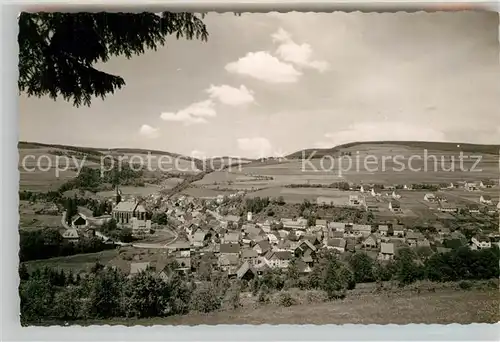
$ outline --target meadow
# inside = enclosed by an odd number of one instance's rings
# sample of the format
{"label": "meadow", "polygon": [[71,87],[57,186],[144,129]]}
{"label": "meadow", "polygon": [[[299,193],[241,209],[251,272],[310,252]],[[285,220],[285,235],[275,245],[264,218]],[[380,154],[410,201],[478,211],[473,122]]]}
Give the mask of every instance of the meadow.
{"label": "meadow", "polygon": [[86,325],[99,324],[124,325],[128,326],[139,325],[193,325],[242,324],[313,324],[318,325],[329,324],[445,324],[496,323],[500,321],[498,291],[494,289],[480,289],[462,290],[445,288],[425,291],[405,290],[380,293],[370,293],[355,295],[349,295],[343,300],[319,303],[308,303],[284,307],[273,304],[262,305],[255,308],[245,306],[231,311],[222,311],[205,314],[201,313],[191,313],[187,315],[162,318],[140,319],[121,319],[101,321],[86,321],[81,323]]}

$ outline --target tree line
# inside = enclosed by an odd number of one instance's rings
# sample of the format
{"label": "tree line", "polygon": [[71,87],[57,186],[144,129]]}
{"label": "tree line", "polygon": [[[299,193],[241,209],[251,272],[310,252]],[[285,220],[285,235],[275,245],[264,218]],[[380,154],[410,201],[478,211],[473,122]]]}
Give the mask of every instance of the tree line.
{"label": "tree line", "polygon": [[21,262],[32,260],[45,259],[55,257],[66,256],[85,253],[94,253],[109,249],[115,248],[114,244],[106,244],[96,237],[89,237],[81,236],[77,242],[73,242],[65,241],[60,233],[57,229],[45,229],[41,230],[31,230],[27,231],[23,230],[20,231],[20,246],[19,257]]}
{"label": "tree line", "polygon": [[299,270],[297,257],[293,259],[286,270],[273,269],[249,281],[228,279],[227,274],[209,267],[198,274],[182,275],[174,271],[178,266],[175,261],[169,262],[162,275],[151,268],[130,277],[118,270],[106,267],[97,263],[84,277],[48,269],[29,274],[24,266],[20,267],[21,318],[25,323],[49,320],[108,319],[115,317],[162,317],[177,314],[185,314],[191,311],[208,312],[223,309],[233,309],[240,306],[240,292],[251,292],[259,303],[268,303],[272,295],[278,293],[280,305],[287,306],[294,304],[287,291],[290,287],[305,290],[319,290],[325,293],[327,300],[341,299],[359,283],[390,281],[396,281],[401,287],[423,279],[440,282],[452,281],[493,279],[499,276],[499,249],[495,248],[474,251],[462,248],[446,253],[433,255],[423,261],[410,249],[401,249],[395,260],[388,262],[376,262],[363,252],[355,253],[346,261],[341,261],[335,253],[327,251],[318,254],[317,262],[309,274],[303,275]]}

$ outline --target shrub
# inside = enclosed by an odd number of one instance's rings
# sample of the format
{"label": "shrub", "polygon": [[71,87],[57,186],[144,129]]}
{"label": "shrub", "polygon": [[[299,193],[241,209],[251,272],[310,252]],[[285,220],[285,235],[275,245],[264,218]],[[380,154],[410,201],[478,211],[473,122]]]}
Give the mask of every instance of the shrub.
{"label": "shrub", "polygon": [[192,309],[201,312],[206,313],[211,312],[217,310],[221,307],[221,302],[220,298],[217,293],[216,289],[210,284],[203,284],[195,289],[191,301],[191,305]]}
{"label": "shrub", "polygon": [[325,302],[328,300],[328,296],[327,295],[324,291],[318,290],[312,290],[306,292],[306,299],[308,303],[320,303]]}
{"label": "shrub", "polygon": [[472,285],[469,281],[460,281],[462,282],[458,282],[460,283],[458,284],[461,289],[466,290],[467,290],[471,289]]}
{"label": "shrub", "polygon": [[289,292],[285,291],[280,293],[278,301],[280,306],[289,307],[296,304],[296,301]]}

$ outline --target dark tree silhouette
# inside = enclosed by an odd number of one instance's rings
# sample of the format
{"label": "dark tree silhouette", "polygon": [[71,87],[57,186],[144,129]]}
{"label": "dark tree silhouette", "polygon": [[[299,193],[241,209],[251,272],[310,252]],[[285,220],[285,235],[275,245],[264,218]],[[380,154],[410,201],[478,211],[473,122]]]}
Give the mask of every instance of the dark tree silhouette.
{"label": "dark tree silhouette", "polygon": [[72,101],[75,107],[83,105],[90,106],[93,97],[103,98],[126,84],[122,77],[105,73],[95,68],[94,63],[108,61],[110,57],[123,55],[128,58],[142,54],[148,49],[155,50],[166,43],[166,36],[173,35],[178,38],[207,40],[208,34],[205,25],[198,15],[190,13],[176,13],[164,12],[160,14],[145,13],[22,13],[19,17],[19,74],[18,87],[20,92],[24,92],[29,96],[48,96],[54,100],[60,95],[67,101]]}

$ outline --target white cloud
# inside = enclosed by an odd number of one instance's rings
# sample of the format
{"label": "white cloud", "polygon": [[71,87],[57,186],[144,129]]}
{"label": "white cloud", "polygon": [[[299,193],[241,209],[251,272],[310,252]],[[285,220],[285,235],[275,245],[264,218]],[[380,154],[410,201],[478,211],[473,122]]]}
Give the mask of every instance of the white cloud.
{"label": "white cloud", "polygon": [[160,115],[161,119],[165,121],[180,122],[184,123],[186,125],[207,123],[208,122],[206,118],[215,117],[216,113],[214,106],[214,103],[211,99],[200,102],[194,103],[185,108],[174,113],[172,112],[165,112]]}
{"label": "white cloud", "polygon": [[144,124],[140,127],[139,131],[140,135],[141,135],[148,138],[154,139],[159,137],[159,133],[157,128],[152,127],[146,124]]}
{"label": "white cloud", "polygon": [[296,69],[293,65],[281,61],[277,58],[273,56],[268,52],[264,51],[257,52],[251,52],[234,62],[227,64],[225,68],[228,72],[238,74],[249,76],[265,82],[274,83],[292,83],[296,82],[302,73]]}
{"label": "white cloud", "polygon": [[211,85],[206,91],[212,99],[216,99],[222,103],[227,105],[234,106],[238,106],[253,103],[255,100],[252,91],[247,88],[243,85],[238,88],[232,87],[228,85],[223,85],[217,86]]}
{"label": "white cloud", "polygon": [[317,60],[313,60],[313,51],[310,45],[305,43],[301,44],[298,44],[293,41],[290,34],[281,27],[277,32],[272,35],[273,41],[280,44],[279,45],[276,51],[277,55],[282,59],[287,62],[293,63],[304,68],[311,68],[323,72],[329,68],[329,64],[325,61]]}
{"label": "white cloud", "polygon": [[438,130],[425,126],[421,126],[409,123],[387,122],[368,122],[351,125],[346,129],[325,134],[324,140],[317,142],[315,147],[320,148],[329,148],[346,143],[368,141],[446,141],[444,133]]}
{"label": "white cloud", "polygon": [[272,146],[269,140],[265,138],[261,137],[255,137],[251,138],[241,138],[237,139],[238,148],[248,154],[242,157],[257,158],[261,158],[268,157],[272,155]]}

